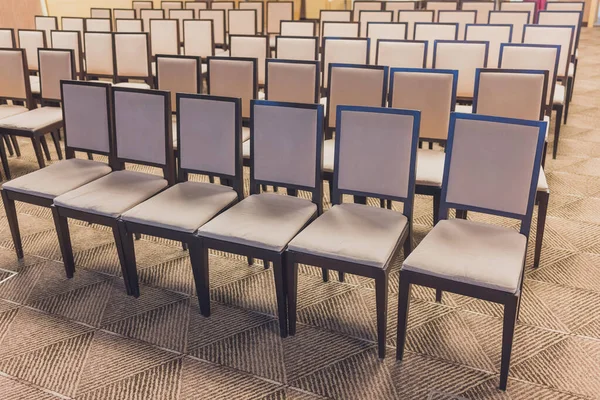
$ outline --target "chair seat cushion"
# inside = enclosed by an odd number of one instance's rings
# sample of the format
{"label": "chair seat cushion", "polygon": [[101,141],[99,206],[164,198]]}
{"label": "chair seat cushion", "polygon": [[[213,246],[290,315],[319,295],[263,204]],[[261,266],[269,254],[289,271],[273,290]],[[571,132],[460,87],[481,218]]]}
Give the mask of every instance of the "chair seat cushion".
{"label": "chair seat cushion", "polygon": [[327,97],[321,97],[319,103],[319,104],[323,105],[324,111],[324,116],[328,115],[327,114],[328,109],[327,104],[328,106],[328,101]]}
{"label": "chair seat cushion", "polygon": [[418,149],[417,154],[416,177],[416,184],[419,185],[441,187],[442,183],[445,160],[445,153],[441,151],[425,149]]}
{"label": "chair seat cushion", "polygon": [[472,113],[473,107],[472,105],[461,105],[457,104],[456,106],[455,104],[455,112],[462,113]]}
{"label": "chair seat cushion", "polygon": [[386,209],[357,204],[345,203],[347,204],[336,205],[322,215],[294,238],[288,245],[288,250],[324,257],[331,259],[355,263],[378,268],[383,268],[387,266],[394,251],[399,244],[399,240],[408,224],[407,218],[401,213]]}
{"label": "chair seat cushion", "polygon": [[126,221],[189,233],[193,233],[200,227],[237,199],[237,194],[231,187],[213,184],[187,181],[176,185],[141,203],[123,214],[121,218]]}
{"label": "chair seat cushion", "polygon": [[545,173],[542,167],[541,166],[538,180],[537,191],[549,192],[549,188],[546,177]]}
{"label": "chair seat cushion", "polygon": [[243,158],[248,159],[250,158],[251,145],[251,141],[250,140],[246,140],[248,141],[243,142],[242,147]]}
{"label": "chair seat cushion", "polygon": [[512,293],[516,293],[519,285],[526,252],[527,238],[515,230],[499,226],[459,219],[452,219],[439,222],[404,261],[402,269],[449,280]]}
{"label": "chair seat cushion", "polygon": [[40,94],[41,91],[40,80],[39,76],[31,75],[29,76],[31,91],[32,94]]}
{"label": "chair seat cushion", "polygon": [[58,206],[74,210],[115,218],[154,195],[166,187],[168,183],[163,177],[132,171],[123,170],[114,172],[94,181],[55,198],[53,203]]}
{"label": "chair seat cushion", "polygon": [[215,49],[215,56],[218,57],[229,57],[229,53],[230,54],[228,50],[219,49]]}
{"label": "chair seat cushion", "polygon": [[201,67],[201,74],[206,74],[208,70],[208,68],[207,64],[202,64]]}
{"label": "chair seat cushion", "polygon": [[335,139],[328,139],[324,141],[323,148],[323,171],[326,172],[333,173],[334,171],[335,144]]}
{"label": "chair seat cushion", "polygon": [[202,226],[198,231],[198,236],[256,247],[272,251],[281,252],[292,238],[304,227],[317,212],[317,206],[311,201],[295,197],[270,193],[263,193],[250,196]]}
{"label": "chair seat cushion", "polygon": [[146,83],[136,82],[123,82],[115,84],[112,86],[119,87],[127,88],[142,89],[151,89],[150,85]]}
{"label": "chair seat cushion", "polygon": [[575,64],[572,62],[569,63],[568,73],[568,77],[574,77],[575,68]]}
{"label": "chair seat cushion", "polygon": [[29,111],[26,107],[22,106],[6,105],[0,105],[0,119],[6,118],[15,115],[23,113]]}
{"label": "chair seat cushion", "polygon": [[0,129],[11,129],[32,132],[44,132],[50,127],[61,122],[63,118],[61,107],[41,107],[0,120]]}
{"label": "chair seat cushion", "polygon": [[2,187],[6,190],[27,194],[49,199],[53,199],[56,197],[86,184],[110,173],[111,169],[107,164],[97,161],[82,159],[67,159],[53,164],[41,169],[4,183]]}
{"label": "chair seat cushion", "polygon": [[555,86],[555,90],[553,100],[553,104],[558,104],[556,105],[564,104],[565,100],[565,87],[562,85],[557,83]]}

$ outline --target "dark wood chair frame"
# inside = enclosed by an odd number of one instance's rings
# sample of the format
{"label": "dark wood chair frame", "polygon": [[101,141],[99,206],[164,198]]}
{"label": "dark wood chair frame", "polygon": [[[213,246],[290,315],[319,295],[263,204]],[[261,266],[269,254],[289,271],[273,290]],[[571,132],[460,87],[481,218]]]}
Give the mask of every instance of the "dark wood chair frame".
{"label": "dark wood chair frame", "polygon": [[75,62],[79,69],[79,71],[76,75],[78,80],[83,80],[85,75],[84,68],[83,56],[82,41],[81,32],[77,31],[67,31],[63,30],[59,31],[58,30],[54,31],[51,31],[51,37],[54,32],[60,33],[61,32],[73,33],[77,34],[78,40],[77,39],[78,45],[77,43],[78,49],[78,57],[75,57]]}
{"label": "dark wood chair frame", "polygon": [[[198,16],[198,20],[205,20],[209,19],[213,21],[213,43],[216,48],[221,48],[227,51],[228,47],[227,40],[226,21],[225,10],[214,9],[209,9],[205,10],[199,10]],[[206,11],[215,12],[220,11],[222,15],[223,27],[223,41],[226,43],[217,43],[215,36],[216,32],[214,21],[217,18],[201,18],[201,13]]]}
{"label": "dark wood chair frame", "polygon": [[[424,40],[410,40],[390,39],[378,39],[376,45],[377,47],[375,64],[379,66],[379,51],[380,43],[385,42],[411,43],[420,43],[424,44],[424,52],[423,59],[422,68],[426,68],[427,63],[427,59],[428,41]],[[391,74],[390,79],[391,81]]]}
{"label": "dark wood chair frame", "polygon": [[[451,117],[444,173],[442,195],[440,206],[440,219],[448,219],[449,208],[459,209],[516,219],[521,222],[520,233],[529,238],[531,223],[545,136],[545,121],[531,121],[485,116],[473,114],[458,114],[452,113]],[[463,119],[510,123],[535,127],[539,127],[539,132],[526,213],[522,215],[483,208],[471,205],[451,203],[447,202],[448,177],[452,154],[452,146],[456,119]],[[425,286],[436,289],[436,300],[441,301],[442,291],[448,291],[454,293],[504,305],[500,382],[499,389],[506,390],[515,326],[519,313],[524,274],[525,256],[520,281],[516,293],[512,293],[451,280],[413,271],[401,270],[400,275],[398,313],[397,344],[396,360],[403,360],[410,301],[411,285]]]}
{"label": "dark wood chair frame", "polygon": [[337,120],[342,121],[342,112],[346,111],[361,112],[373,112],[387,114],[412,116],[414,119],[412,131],[411,155],[407,198],[343,189],[339,189],[339,166],[340,136],[344,132],[336,134],[332,206],[342,204],[342,195],[351,195],[355,197],[375,197],[390,201],[398,201],[403,203],[403,210],[402,214],[406,216],[408,223],[398,240],[390,257],[383,268],[379,268],[341,260],[325,256],[321,256],[297,251],[286,250],[285,267],[287,278],[289,325],[289,335],[296,335],[296,320],[298,263],[323,267],[323,274],[328,274],[329,269],[337,270],[340,274],[349,273],[375,279],[377,316],[378,350],[379,358],[385,358],[386,350],[388,289],[389,266],[397,259],[403,248],[405,258],[412,251],[412,226],[416,161],[416,153],[419,135],[420,119],[420,111],[385,108],[349,106],[337,106]]}
{"label": "dark wood chair frame", "polygon": [[[323,212],[322,203],[323,197],[322,188],[321,167],[323,139],[323,106],[319,104],[309,104],[274,102],[253,99],[251,107],[252,119],[251,136],[250,175],[250,195],[261,194],[261,187],[266,185],[310,192],[312,196],[312,202],[317,206],[317,210],[313,216],[299,232]],[[255,177],[254,141],[254,109],[255,105],[262,106],[285,107],[313,110],[317,113],[315,170],[315,187],[296,185],[285,182],[277,182],[260,180]],[[196,274],[206,278],[203,282],[202,292],[198,293],[201,311],[204,316],[210,316],[210,298],[208,278],[209,263],[207,250],[212,249],[245,255],[251,259],[258,258],[264,260],[267,268],[268,262],[272,262],[277,296],[277,304],[280,334],[281,337],[287,337],[288,333],[287,281],[285,265],[286,261],[286,247],[281,252],[263,249],[264,248],[205,237],[197,234],[198,243],[195,248],[199,253],[195,259],[202,262],[195,263]]]}
{"label": "dark wood chair frame", "polygon": [[[281,1],[277,0],[268,0],[264,3],[266,3],[266,11],[265,13],[266,17],[265,21],[266,29],[266,35],[275,34],[279,34],[280,31],[271,30],[272,27],[269,26],[269,4],[287,4],[291,5],[291,18],[283,20],[294,20],[295,10],[295,6],[294,1],[289,1],[285,0]],[[280,28],[280,24],[276,24],[276,28]]]}
{"label": "dark wood chair frame", "polygon": [[276,36],[275,57],[277,59],[278,55],[279,38],[295,40],[293,39],[306,40],[313,40],[315,43],[315,51],[314,60],[318,60],[319,50],[319,40],[317,36],[313,37],[293,36]]}
{"label": "dark wood chair frame", "polygon": [[[151,88],[155,88],[154,79],[152,73],[151,64],[150,41],[150,37],[149,33],[145,32],[121,32],[117,33],[113,33],[113,64],[114,75],[113,79],[116,84],[126,82],[130,79],[144,80]],[[145,36],[146,40],[147,64],[147,77],[139,76],[129,76],[119,75],[118,70],[118,59],[116,49],[116,35],[130,36],[132,35]]]}

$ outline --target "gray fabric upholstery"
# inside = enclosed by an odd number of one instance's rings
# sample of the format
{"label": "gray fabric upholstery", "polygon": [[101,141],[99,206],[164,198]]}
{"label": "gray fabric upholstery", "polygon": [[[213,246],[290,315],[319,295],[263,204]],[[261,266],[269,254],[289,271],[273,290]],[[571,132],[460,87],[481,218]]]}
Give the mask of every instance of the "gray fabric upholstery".
{"label": "gray fabric upholstery", "polygon": [[557,83],[555,86],[554,96],[553,100],[553,104],[555,104],[560,105],[565,103],[565,86],[562,85]]}
{"label": "gray fabric upholstery", "polygon": [[0,120],[0,129],[12,129],[25,131],[29,132],[44,131],[45,128],[62,121],[63,117],[61,107],[42,107],[22,113]]}
{"label": "gray fabric upholstery", "polygon": [[111,169],[107,164],[96,161],[81,159],[67,159],[30,173],[7,182],[2,185],[3,189],[37,196],[50,199],[54,198],[86,184],[92,181],[110,173]]}
{"label": "gray fabric upholstery", "polygon": [[418,149],[417,153],[416,176],[415,181],[417,185],[441,187],[443,178],[445,159],[445,153],[441,151],[425,149]]}
{"label": "gray fabric upholstery", "polygon": [[15,115],[29,111],[26,107],[22,106],[6,105],[7,104],[3,105],[0,105],[0,119],[6,118]]}
{"label": "gray fabric upholstery", "polygon": [[263,193],[248,197],[201,227],[197,232],[200,236],[279,252],[283,250],[290,240],[301,230],[317,211],[317,205],[307,200],[295,197],[268,193]]}
{"label": "gray fabric upholstery", "polygon": [[198,228],[211,219],[226,207],[236,200],[237,194],[232,188],[220,185],[188,181],[176,185],[147,200],[124,213],[121,217],[125,221],[190,233],[195,232]]}
{"label": "gray fabric upholstery", "polygon": [[40,77],[38,76],[31,75],[29,76],[31,92],[33,94],[40,94],[41,90]]}
{"label": "gray fabric upholstery", "polygon": [[512,293],[517,291],[526,254],[527,237],[512,229],[498,226],[459,219],[441,220],[411,253],[404,262],[402,269],[437,277]]}
{"label": "gray fabric upholstery", "polygon": [[168,183],[163,177],[132,171],[123,170],[114,172],[92,182],[59,196],[54,199],[54,204],[61,207],[93,214],[116,218],[123,213],[157,193],[166,187]]}
{"label": "gray fabric upholstery", "polygon": [[380,268],[386,267],[398,243],[403,231],[407,228],[408,220],[404,215],[398,212],[386,209],[348,203],[346,204],[336,205],[322,215],[294,238],[288,245],[289,250]]}
{"label": "gray fabric upholstery", "polygon": [[138,82],[123,82],[119,83],[113,85],[119,87],[129,88],[140,89],[151,89],[150,85],[146,83]]}

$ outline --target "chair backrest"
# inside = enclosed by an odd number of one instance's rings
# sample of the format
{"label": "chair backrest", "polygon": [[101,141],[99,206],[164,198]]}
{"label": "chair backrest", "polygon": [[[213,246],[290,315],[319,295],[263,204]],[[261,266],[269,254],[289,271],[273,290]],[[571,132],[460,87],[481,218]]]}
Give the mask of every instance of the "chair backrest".
{"label": "chair backrest", "polygon": [[37,50],[40,48],[46,48],[47,46],[46,36],[44,31],[18,29],[19,48],[25,49],[27,57],[27,64],[29,71],[38,71],[38,54]]}
{"label": "chair backrest", "polygon": [[84,38],[85,28],[85,18],[67,17],[62,17],[61,22],[62,30],[69,31],[79,31],[82,41],[82,51],[85,51],[85,42]]}
{"label": "chair backrest", "polygon": [[421,2],[415,1],[386,1],[384,5],[384,9],[388,11],[393,11],[393,21],[396,22],[398,21],[398,17],[399,11],[404,10],[417,10],[417,5]]}
{"label": "chair backrest", "polygon": [[234,10],[228,10],[228,17],[229,35],[256,35],[258,31],[258,28],[256,24],[256,10],[252,10],[248,9],[244,10],[236,9],[238,10],[232,9]]}
{"label": "chair backrest", "polygon": [[266,72],[265,99],[272,101],[300,103],[318,103],[320,96],[320,65],[319,61],[279,60],[280,59],[267,59],[266,64]]}
{"label": "chair backrest", "polygon": [[420,133],[420,138],[431,141],[445,142],[447,138],[450,114],[455,109],[458,78],[458,71],[452,70],[445,70],[401,68],[392,68],[390,73],[391,79],[389,101],[389,107],[396,108],[417,110],[421,112]]}
{"label": "chair backrest", "polygon": [[524,27],[529,19],[529,13],[526,11],[492,11],[489,15],[489,24],[496,25],[508,24],[512,25],[512,34],[511,43],[521,43],[522,41]]}
{"label": "chair backrest", "polygon": [[60,86],[62,102],[66,158],[75,158],[75,151],[89,152],[111,156],[113,136],[110,105],[111,101],[111,85],[103,82],[79,81],[61,81]]}
{"label": "chair backrest", "polygon": [[360,13],[363,11],[379,11],[383,10],[383,1],[376,1],[370,0],[366,1],[362,0],[355,1],[353,3],[353,9],[352,11],[353,15],[352,20],[356,22],[360,21]]}
{"label": "chair backrest", "polygon": [[428,41],[422,41],[396,40],[384,39],[377,40],[377,56],[374,64],[397,68],[425,68],[426,64]]}
{"label": "chair backrest", "polygon": [[258,85],[264,85],[265,81],[265,60],[269,57],[270,51],[269,39],[268,36],[238,35],[230,35],[230,57],[252,58],[256,58],[258,63]]}
{"label": "chair backrest", "polygon": [[14,30],[10,28],[0,28],[0,48],[15,48],[16,46],[16,42],[14,32]]}
{"label": "chair backrest", "polygon": [[438,21],[439,11],[444,10],[458,10],[458,1],[447,1],[441,0],[443,1],[425,1],[425,9],[434,11],[435,15],[434,17],[436,22]]}
{"label": "chair backrest", "polygon": [[241,103],[240,98],[223,97],[204,95],[178,93],[177,98],[177,141],[179,149],[178,166],[179,174],[179,180],[186,180],[187,173],[196,173],[233,179],[234,183],[233,187],[238,193],[239,199],[243,198],[242,130]]}
{"label": "chair backrest", "polygon": [[163,19],[165,18],[165,14],[164,10],[160,9],[142,9],[141,12],[141,18],[143,22],[143,28],[144,32],[150,32],[150,21],[154,19]]}
{"label": "chair backrest", "polygon": [[149,39],[147,33],[144,32],[140,33],[114,33],[115,59],[115,82],[120,82],[121,80],[134,79],[142,79],[146,80],[148,84],[152,84],[152,76]]}
{"label": "chair backrest", "polygon": [[421,22],[425,22],[434,23],[434,11],[430,10],[402,10],[398,12],[398,22],[403,22],[407,23],[407,39],[414,40],[415,23]]}
{"label": "chair backrest", "polygon": [[527,23],[529,24],[533,23],[536,10],[536,2],[532,1],[513,2],[511,1],[500,1],[499,6],[500,4],[500,11],[522,11],[529,12],[529,18]]}
{"label": "chair backrest", "polygon": [[182,9],[169,9],[168,19],[174,19],[178,20],[179,34],[180,39],[183,40],[184,35],[183,28],[183,22],[186,20],[192,20],[195,18],[195,14],[194,10]]}
{"label": "chair backrest", "polygon": [[136,33],[143,32],[143,21],[139,19],[115,19],[116,28],[116,32],[125,33]]}
{"label": "chair backrest", "polygon": [[466,27],[466,41],[487,41],[489,44],[488,50],[487,67],[498,67],[500,48],[501,43],[508,43],[511,41],[512,31],[512,25],[506,24],[468,24]]}
{"label": "chair backrest", "polygon": [[214,42],[216,46],[224,46],[226,43],[225,20],[225,10],[198,10],[198,19],[203,20],[213,20],[213,26]]}
{"label": "chair backrest", "polygon": [[438,21],[441,23],[458,23],[458,31],[457,40],[465,40],[465,35],[466,25],[476,23],[477,11],[473,10],[440,10],[438,13]]}
{"label": "chair backrest", "polygon": [[86,31],[89,32],[112,32],[112,19],[106,18],[88,18],[85,23]]}
{"label": "chair backrest", "polygon": [[276,59],[301,60],[317,60],[319,48],[318,43],[318,37],[300,37],[276,36]]}
{"label": "chair backrest", "polygon": [[47,45],[52,46],[51,30],[52,31],[58,30],[58,26],[57,17],[45,16],[35,16],[35,29],[44,31],[46,38],[48,42]]}
{"label": "chair backrest", "polygon": [[543,44],[560,45],[561,47],[557,78],[566,79],[568,75],[569,64],[573,53],[572,45],[576,27],[572,26],[526,25],[524,30],[523,43],[528,44]]}
{"label": "chair backrest", "polygon": [[360,65],[331,63],[328,67],[327,74],[330,83],[327,88],[327,96],[328,100],[327,105],[326,122],[325,127],[328,132],[335,130],[336,126],[336,109],[338,105],[348,105],[374,107],[381,107],[385,106],[387,88],[388,86],[388,68],[384,66]]}
{"label": "chair backrest", "polygon": [[322,24],[323,29],[321,33],[322,41],[321,46],[324,46],[324,42],[325,38],[331,37],[336,38],[358,38],[360,33],[360,26],[359,22],[341,22],[327,21]]}
{"label": "chair backrest", "polygon": [[384,108],[348,106],[342,105],[337,110],[338,129],[336,133],[334,163],[333,204],[341,204],[343,194],[383,198],[403,202],[403,212],[411,222],[413,206],[418,143],[419,139],[420,111]]}
{"label": "chair backrest", "polygon": [[[322,209],[322,182],[321,173],[323,134],[323,106],[319,104],[306,104],[288,103],[253,100],[252,107],[250,165],[250,194],[260,193],[260,184],[266,184],[309,191],[312,193],[312,200],[317,206],[320,213]],[[274,153],[279,156],[273,158]]]}
{"label": "chair backrest", "polygon": [[0,63],[3,67],[3,71],[0,75],[0,99],[5,100],[10,100],[25,101],[28,108],[36,108],[32,97],[30,85],[29,73],[27,65],[26,50],[21,48],[10,49],[4,48],[0,48]]}
{"label": "chair backrest", "polygon": [[204,58],[214,55],[215,48],[215,44],[213,32],[213,20],[188,20],[184,21],[184,55],[197,56]]}
{"label": "chair backrest", "polygon": [[472,10],[477,11],[476,22],[474,23],[481,24],[487,24],[489,19],[489,13],[495,9],[495,1],[467,1],[463,0],[461,8],[463,10]]}
{"label": "chair backrest", "polygon": [[211,4],[211,9],[214,10],[221,10],[224,12],[225,18],[225,31],[229,33],[229,22],[227,16],[229,10],[231,10],[235,9],[235,2],[233,1],[225,0],[221,0],[215,1],[213,0]]}
{"label": "chair backrest", "polygon": [[319,35],[322,36],[324,28],[323,27],[324,22],[352,22],[352,11],[348,10],[320,10],[319,27]]}
{"label": "chair backrest", "polygon": [[208,57],[207,64],[208,69],[206,78],[208,94],[216,96],[234,97],[242,99],[242,117],[247,121],[250,117],[250,101],[257,98],[258,94],[258,67],[256,58],[222,57]]}
{"label": "chair backrest", "polygon": [[76,75],[74,57],[74,51],[69,49],[38,49],[39,68],[40,78],[40,96],[42,100],[42,105],[49,101],[52,102],[61,102],[61,95],[60,84],[61,80],[72,80],[76,79]]}
{"label": "chair backrest", "polygon": [[316,28],[317,26],[316,21],[283,21],[282,19],[280,29],[280,36],[292,36],[309,37],[317,35]]}
{"label": "chair backrest", "polygon": [[546,10],[572,11],[584,11],[585,6],[585,2],[573,1],[547,1],[546,4]]}
{"label": "chair backrest", "polygon": [[175,19],[152,19],[150,22],[150,31],[151,53],[153,57],[157,54],[166,54],[177,55],[180,51],[179,27],[178,28],[179,21]]}
{"label": "chair backrest", "polygon": [[283,20],[294,20],[294,1],[267,1],[267,9],[266,13],[267,23],[267,33],[272,34],[276,34],[280,33],[280,22]]}
{"label": "chair backrest", "polygon": [[256,24],[258,33],[264,33],[264,2],[260,1],[244,1],[238,3],[239,9],[244,10],[256,10]]}
{"label": "chair backrest", "polygon": [[457,40],[458,32],[458,23],[423,23],[419,22],[415,23],[414,40],[424,40],[428,41],[428,46],[427,67],[431,68],[433,61],[434,44],[435,40]]}
{"label": "chair backrest", "polygon": [[474,114],[466,114],[452,113],[443,178],[440,211],[440,219],[447,219],[449,207],[518,219],[522,222],[520,232],[526,236],[529,234],[540,169],[545,136],[546,122],[520,120]]}
{"label": "chair backrest", "polygon": [[546,92],[546,114],[550,115],[552,108],[555,87],[555,83],[557,78],[558,68],[561,49],[559,45],[542,45],[520,44],[501,44],[500,55],[499,68],[521,70],[525,69],[536,70],[549,70],[548,88]]}
{"label": "chair backrest", "polygon": [[368,60],[370,52],[370,39],[366,38],[324,38],[323,55],[323,70],[324,74],[323,79],[323,87],[327,89],[329,80],[328,79],[329,64],[334,63],[357,64],[368,64]]}
{"label": "chair backrest", "polygon": [[367,33],[368,23],[373,22],[379,22],[392,23],[393,19],[393,11],[375,11],[365,10],[360,12],[359,18],[360,28],[360,37],[367,37]]}
{"label": "chair backrest", "polygon": [[488,45],[488,41],[454,41],[436,40],[434,44],[434,53],[433,68],[452,70],[456,70],[459,72],[457,90],[457,98],[460,100],[472,100],[474,91],[474,84],[476,69],[487,67]]}
{"label": "chair backrest", "polygon": [[132,8],[134,9],[136,16],[136,18],[140,18],[142,17],[141,12],[141,10],[146,9],[153,9],[153,1],[137,1],[137,0],[132,2]]}
{"label": "chair backrest", "polygon": [[136,17],[136,10],[132,9],[113,9],[113,15],[115,20],[120,19],[135,19]]}
{"label": "chair backrest", "polygon": [[186,1],[184,7],[185,9],[189,9],[194,11],[194,18],[198,18],[199,9],[200,10],[205,10],[209,8],[208,5],[208,1]]}
{"label": "chair backrest", "polygon": [[369,64],[376,64],[377,52],[378,47],[377,44],[379,39],[406,40],[407,28],[407,23],[388,22],[390,23],[382,22],[369,22],[367,25],[367,36],[370,40],[370,51]]}
{"label": "chair backrest", "polygon": [[572,46],[572,54],[577,50],[578,46],[582,23],[583,16],[583,12],[579,11],[540,11],[538,14],[538,24],[542,25],[559,26],[575,26],[575,34],[573,35]]}
{"label": "chair backrest", "polygon": [[162,168],[164,176],[172,185],[175,181],[175,169],[173,147],[171,106],[169,93],[164,91],[127,88],[120,87],[112,87],[112,107],[114,132],[115,138],[116,159],[118,163],[135,163]]}
{"label": "chair backrest", "polygon": [[543,120],[545,113],[545,103],[548,79],[548,71],[532,70],[477,69],[475,80],[475,94],[473,100],[473,113],[528,120]]}
{"label": "chair backrest", "polygon": [[80,32],[78,31],[51,31],[52,47],[58,49],[70,49],[74,51],[74,61],[77,73],[80,78],[82,78],[84,69],[83,67],[82,48]]}
{"label": "chair backrest", "polygon": [[104,32],[86,32],[84,35],[84,41],[86,45],[86,76],[97,77],[108,77],[113,78],[114,74],[114,43],[112,34]]}
{"label": "chair backrest", "polygon": [[90,11],[90,17],[94,19],[111,19],[112,17],[112,9],[108,8],[91,8]]}
{"label": "chair backrest", "polygon": [[158,55],[156,58],[156,67],[157,89],[170,92],[174,112],[177,104],[176,95],[180,93],[196,94],[201,93],[202,88],[201,69],[201,57],[191,56]]}
{"label": "chair backrest", "polygon": [[161,1],[161,9],[165,10],[165,14],[168,18],[169,16],[169,12],[174,9],[183,9],[183,2],[181,1]]}

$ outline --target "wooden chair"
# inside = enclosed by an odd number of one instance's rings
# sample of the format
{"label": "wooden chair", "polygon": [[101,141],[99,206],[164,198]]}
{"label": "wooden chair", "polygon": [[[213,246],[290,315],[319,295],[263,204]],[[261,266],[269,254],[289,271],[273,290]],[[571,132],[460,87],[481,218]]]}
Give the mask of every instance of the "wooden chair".
{"label": "wooden chair", "polygon": [[292,20],[286,21],[282,20],[280,23],[280,36],[286,36],[293,37],[291,36],[302,37],[312,37],[317,36],[317,21],[296,21]]}
{"label": "wooden chair", "polygon": [[165,54],[176,55],[180,54],[180,42],[181,42],[179,34],[179,21],[175,19],[152,19],[150,22],[150,33],[151,55],[153,59],[158,54]]}
{"label": "wooden chair", "polygon": [[323,34],[323,26],[324,22],[352,22],[352,10],[320,10],[319,19],[319,35],[322,36]]}
{"label": "wooden chair", "polygon": [[508,24],[512,25],[512,32],[511,43],[522,43],[524,26],[527,25],[530,18],[530,13],[527,11],[492,11],[489,15],[489,24],[494,25],[503,25]]}
{"label": "wooden chair", "polygon": [[84,66],[82,52],[83,54],[81,35],[79,31],[67,31],[63,30],[61,31],[52,31],[50,35],[52,42],[52,47],[58,49],[73,49],[77,78],[81,80],[84,79]]}
{"label": "wooden chair", "polygon": [[403,23],[407,23],[407,39],[411,40],[415,39],[414,35],[415,29],[415,23],[434,23],[434,10],[400,10],[398,13],[398,22]]}
{"label": "wooden chair", "polygon": [[381,22],[369,22],[367,25],[367,32],[366,37],[370,38],[370,53],[369,64],[376,64],[378,46],[378,42],[380,39],[401,40],[406,40],[407,32],[407,23],[389,22],[391,23]]}
{"label": "wooden chair", "polygon": [[427,58],[427,51],[428,41],[378,39],[377,46],[375,65],[383,65],[392,68],[426,68]]}
{"label": "wooden chair", "polygon": [[226,49],[227,45],[225,25],[225,10],[199,10],[199,15],[198,19],[203,20],[213,20],[213,30],[214,40],[215,46],[219,48]]}
{"label": "wooden chair", "polygon": [[141,17],[140,17],[143,22],[143,28],[144,32],[150,32],[150,20],[165,19],[165,14],[164,10],[160,9],[142,9],[140,12]]}
{"label": "wooden chair", "polygon": [[102,78],[107,78],[114,79],[115,72],[114,49],[114,42],[112,33],[100,32],[86,32],[84,35],[84,41],[86,49],[85,56],[86,65],[85,66],[85,79],[88,80]]}
{"label": "wooden chair", "polygon": [[183,22],[184,32],[184,54],[190,56],[197,56],[202,58],[205,63],[207,57],[214,56],[215,54],[215,40],[213,32],[213,20],[209,19],[207,20],[187,20]]}
{"label": "wooden chair", "polygon": [[370,39],[366,38],[343,38],[325,37],[323,49],[323,88],[327,90],[328,84],[328,78],[329,64],[333,63],[358,64],[368,64],[370,49]]}
{"label": "wooden chair", "polygon": [[[154,82],[151,65],[150,48],[150,41],[147,33],[143,32],[139,33],[114,33],[114,46],[115,74],[114,78],[115,86],[143,89],[149,89],[154,87]],[[136,82],[130,82],[130,80],[140,80],[144,83]]]}
{"label": "wooden chair", "polygon": [[249,35],[253,36],[258,34],[258,28],[256,24],[257,19],[256,16],[256,10],[242,10],[239,9],[235,10],[228,10],[228,17],[229,35]]}
{"label": "wooden chair", "polygon": [[31,90],[34,95],[39,96],[40,91],[39,72],[38,49],[42,48],[47,48],[47,39],[44,31],[20,29],[18,31],[19,47],[26,50],[27,62],[27,66],[29,73],[30,84]]}
{"label": "wooden chair", "polygon": [[475,24],[487,24],[489,20],[489,13],[495,10],[495,2],[491,1],[463,0],[461,6],[461,10],[472,10],[477,12]]}
{"label": "wooden chair", "polygon": [[273,35],[280,34],[281,21],[285,21],[294,20],[294,1],[266,1],[266,31],[268,35]]}
{"label": "wooden chair", "polygon": [[82,49],[85,54],[85,42],[84,38],[86,30],[85,27],[85,18],[67,17],[62,17],[61,22],[62,30],[69,31],[76,31],[80,32],[80,35],[82,39]]}
{"label": "wooden chair", "polygon": [[267,36],[239,35],[230,35],[230,57],[252,58],[256,58],[258,63],[258,82],[259,86],[264,86],[265,80],[265,61],[269,56],[270,50],[269,41]]}
{"label": "wooden chair", "polygon": [[45,36],[48,42],[47,45],[52,47],[51,31],[55,31],[58,30],[58,26],[57,17],[51,16],[35,16],[35,29],[40,30],[45,32]]}
{"label": "wooden chair", "polygon": [[499,61],[500,45],[503,43],[510,43],[512,38],[512,25],[508,24],[466,24],[466,41],[486,41],[489,43],[488,52],[487,65],[490,67],[497,67]]}
{"label": "wooden chair", "polygon": [[238,5],[240,10],[256,10],[256,24],[258,33],[262,34],[264,31],[264,1],[246,1],[238,3]]}
{"label": "wooden chair", "polygon": [[438,13],[438,23],[458,23],[458,31],[457,40],[465,40],[465,33],[467,24],[475,24],[477,17],[477,11],[473,10],[440,10]]}
{"label": "wooden chair", "polygon": [[318,60],[319,55],[318,54],[319,50],[318,37],[298,37],[294,36],[290,37],[286,36],[276,36],[275,58],[279,59],[296,60],[303,60],[307,61],[314,60]]}
{"label": "wooden chair", "polygon": [[427,67],[431,69],[433,62],[434,44],[435,40],[458,40],[458,23],[429,23],[417,22],[414,26],[414,40],[424,40],[428,41],[428,46]]}
{"label": "wooden chair", "polygon": [[187,9],[170,9],[168,16],[169,19],[175,19],[178,21],[179,33],[179,37],[183,44],[184,39],[183,24],[185,20],[195,20],[195,11]]}

